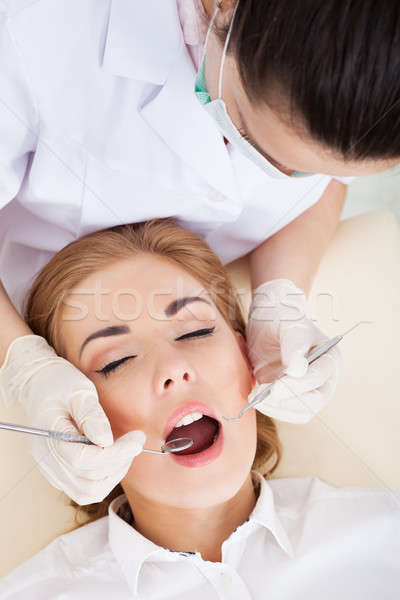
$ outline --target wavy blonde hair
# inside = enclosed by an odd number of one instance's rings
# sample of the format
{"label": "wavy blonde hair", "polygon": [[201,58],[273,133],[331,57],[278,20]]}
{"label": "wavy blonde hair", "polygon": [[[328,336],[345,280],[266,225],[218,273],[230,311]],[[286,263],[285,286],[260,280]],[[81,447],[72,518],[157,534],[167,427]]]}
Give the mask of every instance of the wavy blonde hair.
{"label": "wavy blonde hair", "polygon": [[[217,308],[227,323],[245,337],[245,320],[238,296],[221,261],[200,236],[177,225],[170,218],[152,220],[135,224],[118,226],[90,234],[76,240],[58,252],[38,274],[28,296],[25,311],[25,320],[35,334],[44,337],[60,356],[65,357],[65,351],[58,326],[63,308],[63,299],[72,289],[92,274],[118,261],[144,253],[155,255],[173,262],[198,280],[210,294]],[[272,419],[257,411],[257,449],[252,467],[268,479],[279,464],[282,452],[276,426]],[[71,500],[71,505],[77,508],[76,519],[77,527],[107,515],[110,502],[125,491],[119,483],[102,502],[81,506]],[[85,522],[79,522],[79,516],[85,517]]]}

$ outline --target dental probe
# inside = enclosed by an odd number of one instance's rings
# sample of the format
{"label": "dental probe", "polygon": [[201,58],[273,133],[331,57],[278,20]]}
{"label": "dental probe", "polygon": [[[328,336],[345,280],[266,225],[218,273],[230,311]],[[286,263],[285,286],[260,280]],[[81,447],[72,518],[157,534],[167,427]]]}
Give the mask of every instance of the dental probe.
{"label": "dental probe", "polygon": [[[77,442],[89,445],[95,445],[86,436],[59,432],[52,430],[47,430],[9,423],[4,422],[0,422],[0,429],[15,431],[42,436],[68,442]],[[193,445],[193,440],[190,438],[176,438],[161,446],[161,450],[143,449],[143,452],[158,454],[167,454],[177,452],[188,448]]]}
{"label": "dental probe", "polygon": [[[346,335],[362,323],[368,322],[370,321],[361,321],[342,334],[334,337],[321,345],[314,350],[306,357],[309,365],[310,364],[327,352],[331,348],[337,344]],[[222,417],[225,421],[232,422],[238,421],[246,411],[255,406],[267,398],[270,393],[275,382],[287,375],[284,370],[277,378],[275,381],[270,384],[255,396],[256,397],[242,409],[237,417],[230,418],[223,416]]]}

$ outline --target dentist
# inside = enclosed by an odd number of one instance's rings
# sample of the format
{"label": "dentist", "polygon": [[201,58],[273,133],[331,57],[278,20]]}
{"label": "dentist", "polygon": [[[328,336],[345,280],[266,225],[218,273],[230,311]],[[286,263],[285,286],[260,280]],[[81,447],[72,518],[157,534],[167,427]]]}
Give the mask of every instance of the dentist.
{"label": "dentist", "polygon": [[[84,234],[115,225],[172,215],[179,224],[201,234],[225,264],[249,252],[253,295],[247,331],[249,354],[259,383],[270,381],[282,363],[287,369],[287,386],[276,386],[268,401],[256,407],[268,416],[304,424],[331,399],[339,374],[339,353],[335,347],[308,369],[304,354],[327,338],[307,316],[307,295],[322,256],[336,228],[345,198],[346,182],[355,177],[394,169],[400,161],[400,6],[398,1],[314,0],[222,0],[79,0],[6,0],[0,3],[0,374],[0,392],[7,407],[20,401],[32,426],[83,432],[94,442],[91,469],[79,463],[79,444],[42,443],[51,456],[45,471],[37,454],[33,457],[48,480],[80,504],[102,501],[126,473],[133,459],[142,449],[146,438],[142,431],[130,432],[113,443],[110,425],[99,403],[94,384],[31,331],[23,321],[23,302],[33,276],[58,250]],[[52,404],[52,418],[42,409]]]}

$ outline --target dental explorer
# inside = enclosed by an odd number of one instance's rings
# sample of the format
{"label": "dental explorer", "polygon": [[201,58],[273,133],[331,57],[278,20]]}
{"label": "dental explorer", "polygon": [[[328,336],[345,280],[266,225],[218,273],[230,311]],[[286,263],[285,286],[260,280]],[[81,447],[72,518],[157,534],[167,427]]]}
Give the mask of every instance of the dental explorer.
{"label": "dental explorer", "polygon": [[[245,406],[239,413],[237,417],[230,417],[221,416],[226,421],[231,422],[235,422],[240,420],[244,413],[266,399],[271,392],[273,386],[276,381],[283,378],[287,374],[284,370],[276,379],[260,392],[256,395],[254,399]],[[343,337],[349,333],[362,323],[370,323],[370,321],[360,321],[344,333],[336,336],[321,345],[314,350],[306,357],[309,365],[337,344]]]}

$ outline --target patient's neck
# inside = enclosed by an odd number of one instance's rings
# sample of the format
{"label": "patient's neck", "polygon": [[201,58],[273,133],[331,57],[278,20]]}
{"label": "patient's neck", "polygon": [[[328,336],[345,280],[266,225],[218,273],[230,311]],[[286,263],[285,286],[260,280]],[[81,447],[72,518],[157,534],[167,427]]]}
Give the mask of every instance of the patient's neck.
{"label": "patient's neck", "polygon": [[200,552],[204,561],[221,562],[221,548],[222,544],[238,526],[246,521],[255,506],[256,497],[250,473],[243,485],[234,497],[223,503],[205,508],[199,509],[184,509],[160,504],[142,496],[136,490],[130,489],[128,485],[123,486],[134,516],[134,528],[145,537],[162,547],[177,551]]}

